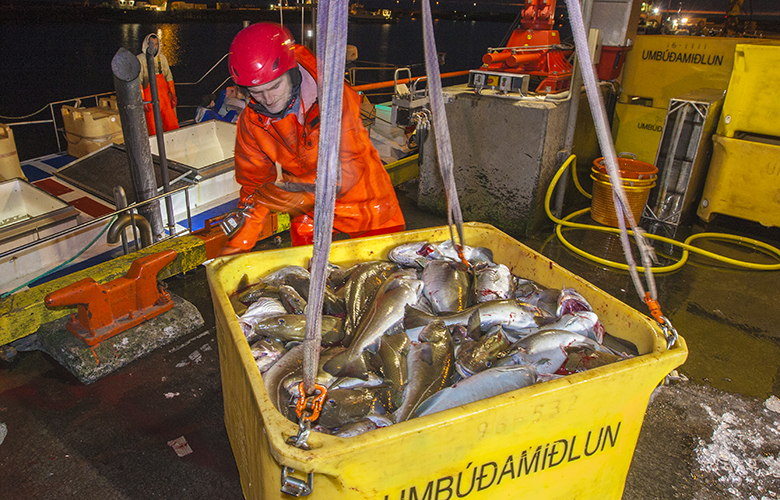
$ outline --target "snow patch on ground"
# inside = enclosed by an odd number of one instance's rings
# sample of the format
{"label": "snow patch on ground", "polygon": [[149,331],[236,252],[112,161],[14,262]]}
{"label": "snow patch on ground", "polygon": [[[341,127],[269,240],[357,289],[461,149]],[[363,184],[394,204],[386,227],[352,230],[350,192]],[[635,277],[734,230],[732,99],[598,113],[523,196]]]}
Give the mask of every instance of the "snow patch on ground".
{"label": "snow patch on ground", "polygon": [[[728,410],[720,416],[705,404],[701,404],[716,425],[710,444],[700,438],[694,453],[702,471],[711,473],[717,476],[719,481],[737,498],[745,498],[758,500],[778,498],[776,481],[780,478],[780,456],[768,455],[761,449],[767,442],[761,430],[773,434],[777,434],[777,429],[765,426],[756,426],[754,422],[746,422]],[[745,497],[740,493],[746,486],[761,495]]]}

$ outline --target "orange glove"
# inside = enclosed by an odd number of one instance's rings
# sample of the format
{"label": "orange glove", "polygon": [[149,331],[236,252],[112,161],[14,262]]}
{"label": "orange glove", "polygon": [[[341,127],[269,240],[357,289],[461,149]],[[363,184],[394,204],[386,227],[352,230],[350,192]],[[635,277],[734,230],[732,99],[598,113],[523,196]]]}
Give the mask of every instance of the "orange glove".
{"label": "orange glove", "polygon": [[174,81],[172,80],[167,82],[169,94],[172,109],[173,107],[174,109],[177,105],[177,100]]}
{"label": "orange glove", "polygon": [[271,210],[279,212],[285,212],[289,214],[293,217],[312,211],[314,207],[314,194],[304,191],[288,191],[272,183],[265,183],[257,188],[255,192],[256,197],[262,205]]}
{"label": "orange glove", "polygon": [[265,220],[270,212],[266,207],[253,205],[244,210],[244,224],[219,252],[218,256],[230,255],[249,251],[253,248],[264,226]]}
{"label": "orange glove", "polygon": [[144,106],[144,110],[147,114],[148,113],[152,112],[152,104],[147,103],[142,106]]}

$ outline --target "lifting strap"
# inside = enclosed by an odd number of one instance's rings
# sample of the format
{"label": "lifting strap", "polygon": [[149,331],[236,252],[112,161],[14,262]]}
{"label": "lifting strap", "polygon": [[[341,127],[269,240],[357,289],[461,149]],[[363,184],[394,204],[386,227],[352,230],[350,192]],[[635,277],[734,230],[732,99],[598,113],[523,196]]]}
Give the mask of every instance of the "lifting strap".
{"label": "lifting strap", "polygon": [[317,74],[318,96],[321,121],[318,150],[318,164],[315,191],[314,226],[313,231],[313,252],[310,270],[311,274],[308,305],[306,313],[306,327],[303,358],[303,387],[306,395],[314,395],[320,353],[322,310],[326,281],[326,274],[332,239],[335,201],[338,187],[341,183],[341,173],[339,157],[347,31],[348,0],[319,0],[317,15]]}
{"label": "lifting strap", "polygon": [[432,17],[429,0],[423,0],[422,5],[423,34],[425,62],[433,127],[440,171],[442,176],[447,203],[447,213],[451,239],[456,244],[451,226],[456,225],[460,246],[454,245],[462,259],[461,247],[465,245],[462,226],[463,220],[455,183],[453,169],[454,164],[449,129],[444,104],[439,67],[439,63],[433,29]]}
{"label": "lifting strap", "polygon": [[[575,43],[575,48],[594,121],[598,140],[613,190],[613,201],[620,230],[620,238],[630,275],[640,299],[648,303],[659,325],[663,325],[664,319],[660,312],[660,307],[657,302],[657,290],[652,270],[653,258],[653,249],[647,242],[642,229],[638,226],[628,205],[626,195],[619,176],[617,158],[608,123],[605,107],[597,85],[593,62],[589,51],[580,4],[578,0],[566,0],[571,25]],[[626,220],[631,227],[644,269],[645,278],[648,290],[645,290],[638,272],[630,244],[626,224]]]}

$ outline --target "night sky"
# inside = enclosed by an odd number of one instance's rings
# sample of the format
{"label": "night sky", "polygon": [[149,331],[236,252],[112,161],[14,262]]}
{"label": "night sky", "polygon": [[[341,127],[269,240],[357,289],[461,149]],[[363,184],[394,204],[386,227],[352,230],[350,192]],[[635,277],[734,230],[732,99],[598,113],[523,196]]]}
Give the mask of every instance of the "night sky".
{"label": "night sky", "polygon": [[[520,0],[430,0],[433,9],[480,11],[505,12],[515,12],[519,11],[524,2]],[[655,0],[654,3],[664,9],[691,11],[725,12],[729,0]],[[764,15],[769,14],[780,15],[780,2],[776,0],[745,0],[743,6],[743,12],[748,13],[752,10],[753,14]],[[420,9],[421,0],[361,0],[367,8],[385,8]],[[264,7],[279,0],[233,0],[234,5],[242,5]],[[36,3],[47,2],[66,4],[84,4],[78,0],[37,0]],[[13,3],[17,5],[23,5],[26,0],[0,0],[0,4]],[[215,6],[216,0],[190,0],[194,3],[205,3],[211,6]],[[91,5],[100,5],[104,0],[88,0]],[[565,5],[565,0],[556,0],[559,8]],[[297,0],[288,0],[289,4],[295,4]]]}

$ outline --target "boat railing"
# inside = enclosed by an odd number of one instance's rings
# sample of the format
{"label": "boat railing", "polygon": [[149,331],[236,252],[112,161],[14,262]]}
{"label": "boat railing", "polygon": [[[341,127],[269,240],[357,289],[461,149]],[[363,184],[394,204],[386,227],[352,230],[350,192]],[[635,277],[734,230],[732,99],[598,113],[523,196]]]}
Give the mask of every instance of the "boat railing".
{"label": "boat railing", "polygon": [[396,64],[361,61],[354,61],[354,65],[347,68],[346,73],[346,79],[350,86],[354,87],[361,82],[369,81],[374,82],[381,80],[386,79],[383,75],[392,75],[394,71],[400,67]]}
{"label": "boat railing", "polygon": [[41,108],[37,111],[28,115],[15,118],[20,119],[29,118],[40,114],[47,110],[51,118],[47,119],[11,122],[6,124],[12,127],[47,124],[52,125],[57,145],[57,153],[62,153],[65,149],[62,145],[59,132],[64,133],[64,124],[61,113],[61,108],[66,105],[71,105],[74,107],[80,107],[84,104],[88,104],[92,101],[96,107],[101,97],[111,96],[115,92],[105,92],[101,93],[58,101],[51,102]]}
{"label": "boat railing", "polygon": [[[189,190],[196,186],[193,182],[188,184],[171,190],[167,193],[161,193],[147,200],[132,203],[124,207],[119,207],[114,211],[77,225],[34,240],[12,249],[0,253],[0,261],[13,257],[17,254],[54,240],[69,236],[90,227],[105,223],[107,231],[115,217],[129,216],[133,230],[133,238],[135,249],[141,249],[139,238],[138,221],[143,217],[137,212],[141,208],[182,192],[185,200],[187,227],[179,231],[176,230],[176,226],[171,224],[165,225],[169,232],[164,236],[153,243],[157,243],[187,234],[192,233],[192,214],[190,203]],[[123,244],[125,254],[129,253],[129,245]],[[124,229],[120,232],[124,234]]]}

